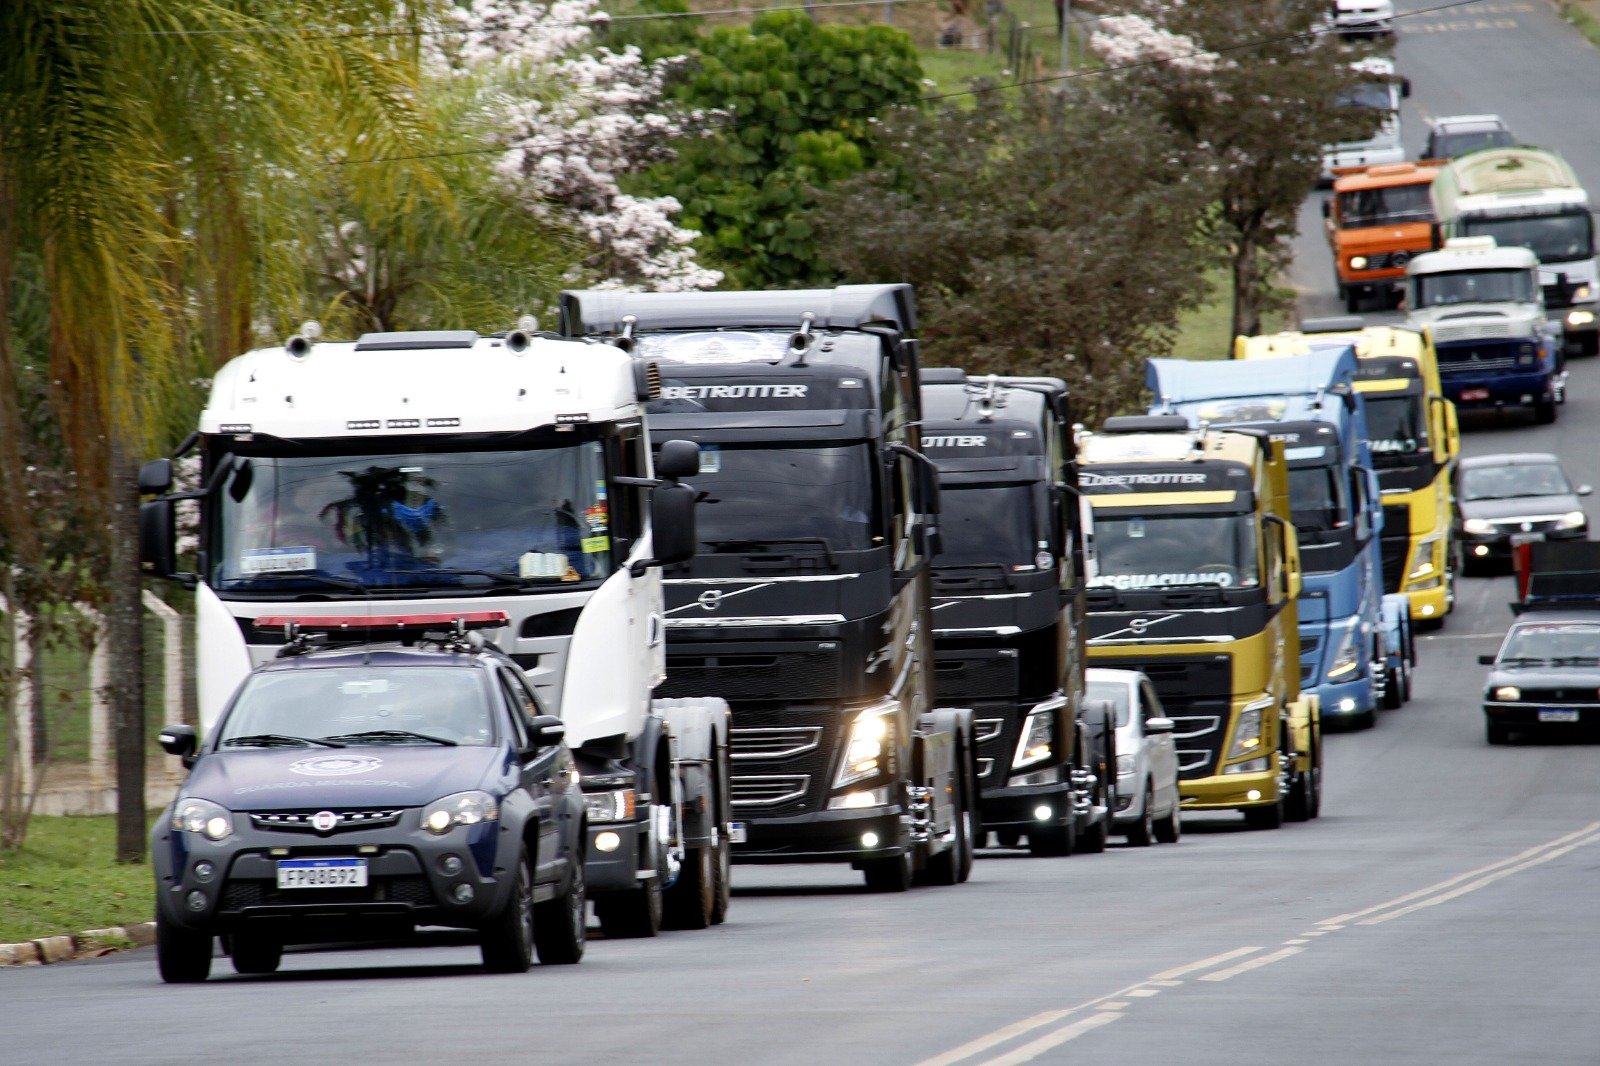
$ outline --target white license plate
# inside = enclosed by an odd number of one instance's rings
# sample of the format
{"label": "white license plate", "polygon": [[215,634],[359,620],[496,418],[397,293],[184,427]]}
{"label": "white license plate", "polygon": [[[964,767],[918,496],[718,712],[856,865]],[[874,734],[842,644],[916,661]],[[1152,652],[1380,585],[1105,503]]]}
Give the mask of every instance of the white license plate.
{"label": "white license plate", "polygon": [[330,858],[324,859],[281,860],[277,864],[277,884],[280,889],[302,889],[364,887],[368,884],[367,860],[354,858]]}
{"label": "white license plate", "polygon": [[1489,390],[1484,388],[1463,389],[1460,395],[1461,400],[1466,401],[1485,400],[1489,398]]}
{"label": "white license plate", "polygon": [[1531,533],[1515,532],[1510,535],[1510,545],[1515,546],[1545,541],[1545,535],[1542,533]]}
{"label": "white license plate", "polygon": [[1568,709],[1546,709],[1538,711],[1538,718],[1540,722],[1558,722],[1575,723],[1579,721],[1579,711]]}
{"label": "white license plate", "polygon": [[738,844],[742,844],[747,842],[747,834],[745,822],[729,822],[729,838],[731,843]]}

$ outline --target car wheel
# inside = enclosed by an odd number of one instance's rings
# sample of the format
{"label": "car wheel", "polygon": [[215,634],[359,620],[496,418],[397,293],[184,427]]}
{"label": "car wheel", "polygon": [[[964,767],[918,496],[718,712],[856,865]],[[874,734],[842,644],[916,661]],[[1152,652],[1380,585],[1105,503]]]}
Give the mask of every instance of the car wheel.
{"label": "car wheel", "polygon": [[663,894],[663,929],[702,929],[711,926],[716,895],[715,872],[715,857],[711,846],[688,849],[676,883]]}
{"label": "car wheel", "polygon": [[587,909],[586,881],[582,862],[575,859],[566,892],[555,898],[535,906],[533,927],[534,943],[539,961],[545,965],[570,965],[580,962],[586,949]]}
{"label": "car wheel", "polygon": [[1173,805],[1168,814],[1154,822],[1153,831],[1157,842],[1164,844],[1177,843],[1181,836],[1181,816],[1180,801],[1175,798]]}
{"label": "car wheel", "polygon": [[1497,746],[1511,744],[1511,730],[1500,722],[1487,721],[1485,725],[1486,739],[1488,744]]}
{"label": "car wheel", "polygon": [[524,973],[531,967],[534,956],[534,893],[531,861],[524,846],[519,853],[515,876],[507,902],[498,914],[491,916],[480,931],[480,951],[485,969],[493,973]]}
{"label": "car wheel", "polygon": [[899,893],[907,891],[912,885],[914,858],[908,846],[901,856],[869,860],[863,863],[861,868],[868,891],[882,893]]}
{"label": "car wheel", "polygon": [[1146,847],[1150,845],[1154,838],[1153,795],[1153,791],[1148,782],[1144,786],[1140,819],[1126,831],[1126,839],[1131,846]]}
{"label": "car wheel", "polygon": [[158,969],[162,980],[167,983],[197,983],[205,981],[209,975],[212,963],[214,937],[210,935],[181,928],[164,919],[158,912],[156,922],[156,942]]}
{"label": "car wheel", "polygon": [[257,932],[236,932],[230,937],[229,952],[236,973],[250,975],[261,975],[275,973],[280,965],[283,952],[282,942]]}

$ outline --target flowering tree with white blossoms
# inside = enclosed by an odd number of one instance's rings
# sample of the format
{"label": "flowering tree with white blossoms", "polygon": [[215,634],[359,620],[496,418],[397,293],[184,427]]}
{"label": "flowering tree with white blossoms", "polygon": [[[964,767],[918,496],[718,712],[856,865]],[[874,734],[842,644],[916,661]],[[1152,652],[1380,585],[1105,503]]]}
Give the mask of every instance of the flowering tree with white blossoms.
{"label": "flowering tree with white blossoms", "polygon": [[621,178],[671,156],[669,141],[688,132],[696,116],[675,114],[663,105],[666,81],[683,58],[649,60],[632,44],[618,51],[595,46],[594,29],[608,20],[593,0],[474,0],[443,15],[448,33],[433,36],[433,69],[441,75],[470,85],[480,119],[505,151],[494,166],[501,188],[537,219],[574,229],[590,247],[564,280],[610,287],[645,286],[660,290],[708,289],[722,280],[722,273],[700,266],[692,244],[699,234],[674,223],[682,207],[672,196],[640,197],[623,192]]}

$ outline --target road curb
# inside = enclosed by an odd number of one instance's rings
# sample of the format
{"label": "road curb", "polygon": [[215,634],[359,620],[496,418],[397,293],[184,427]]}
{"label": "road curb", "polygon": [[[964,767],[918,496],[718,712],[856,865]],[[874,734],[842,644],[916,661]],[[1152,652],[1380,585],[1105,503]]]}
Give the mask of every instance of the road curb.
{"label": "road curb", "polygon": [[86,953],[104,954],[121,949],[107,946],[105,942],[109,940],[125,940],[137,946],[147,946],[155,942],[155,926],[152,921],[128,926],[87,930],[75,936],[61,935],[40,938],[32,941],[0,945],[0,967],[37,965],[68,961],[82,956]]}

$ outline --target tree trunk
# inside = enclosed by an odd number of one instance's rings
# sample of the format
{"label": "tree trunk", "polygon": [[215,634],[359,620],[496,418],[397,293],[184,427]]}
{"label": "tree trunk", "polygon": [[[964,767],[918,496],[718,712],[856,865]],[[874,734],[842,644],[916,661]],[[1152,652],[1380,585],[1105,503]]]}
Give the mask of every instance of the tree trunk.
{"label": "tree trunk", "polygon": [[1238,225],[1232,256],[1233,301],[1232,306],[1232,336],[1254,336],[1260,333],[1262,311],[1264,299],[1264,283],[1261,270],[1260,241],[1261,227],[1258,220],[1252,219]]}
{"label": "tree trunk", "polygon": [[109,651],[109,705],[115,748],[117,802],[116,825],[116,859],[120,862],[143,862],[146,850],[145,715],[143,653],[143,618],[137,524],[138,504],[136,467],[119,442],[114,441],[109,495],[112,509],[109,533],[107,600],[104,621]]}

